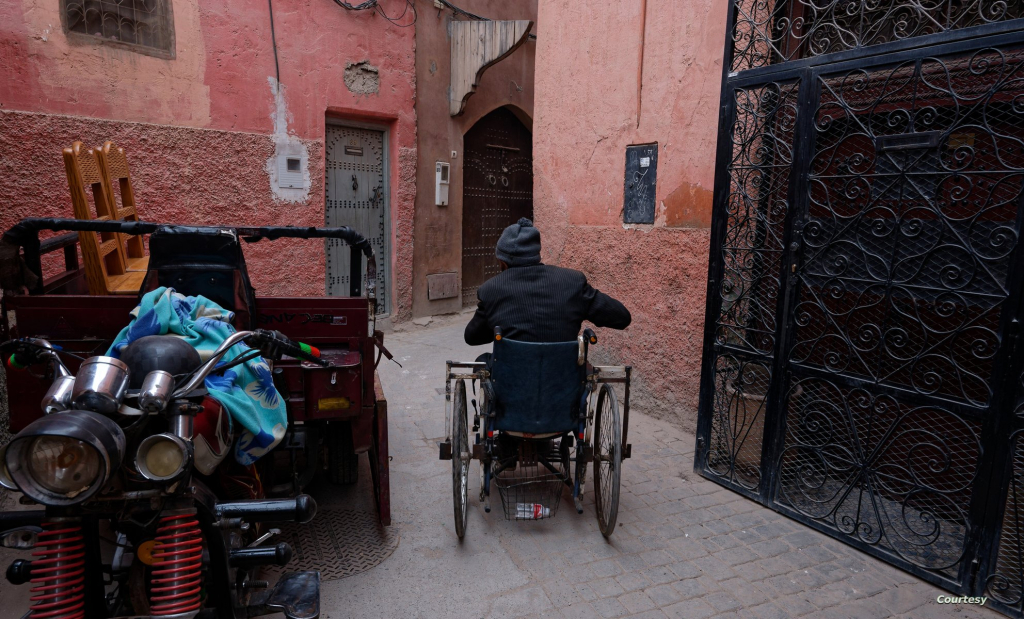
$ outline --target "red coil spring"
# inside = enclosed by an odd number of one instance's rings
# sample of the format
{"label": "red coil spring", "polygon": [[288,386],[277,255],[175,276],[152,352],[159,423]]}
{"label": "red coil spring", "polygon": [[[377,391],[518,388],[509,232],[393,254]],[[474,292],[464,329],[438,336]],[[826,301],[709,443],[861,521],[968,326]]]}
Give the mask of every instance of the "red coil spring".
{"label": "red coil spring", "polygon": [[31,569],[32,597],[31,619],[84,619],[84,540],[80,525],[63,522],[45,522],[37,542]]}
{"label": "red coil spring", "polygon": [[174,515],[161,518],[152,555],[154,562],[150,586],[150,613],[155,616],[179,614],[199,609],[201,604],[200,600],[203,541],[195,515]]}

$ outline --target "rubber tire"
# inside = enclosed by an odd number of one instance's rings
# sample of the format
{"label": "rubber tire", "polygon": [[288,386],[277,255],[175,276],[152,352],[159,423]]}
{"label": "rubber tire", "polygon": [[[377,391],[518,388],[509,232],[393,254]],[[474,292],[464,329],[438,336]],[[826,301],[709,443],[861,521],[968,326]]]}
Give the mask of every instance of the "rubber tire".
{"label": "rubber tire", "polygon": [[[485,433],[488,422],[489,406],[489,388],[482,383],[479,394],[480,429],[475,433],[475,444],[482,444],[483,440],[482,438]],[[483,503],[486,499],[485,490],[485,463],[481,462],[479,478],[479,502]]]}
{"label": "rubber tire", "polygon": [[467,521],[468,503],[469,461],[463,461],[460,456],[464,452],[468,453],[470,450],[468,437],[466,393],[465,380],[459,380],[456,384],[452,410],[453,417],[452,448],[453,500],[455,526],[457,535],[460,540],[464,537]]}
{"label": "rubber tire", "polygon": [[[611,536],[616,525],[620,490],[622,449],[621,444],[621,423],[616,395],[610,384],[603,384],[598,397],[594,433],[594,479],[595,507],[601,532],[607,538]],[[607,477],[601,475],[601,469],[604,465],[598,456],[605,456],[609,469]],[[611,436],[602,436],[602,423],[607,423],[608,427],[603,434]],[[607,443],[606,448],[602,449],[602,441]],[[604,505],[606,499],[608,506]]]}
{"label": "rubber tire", "polygon": [[347,422],[335,422],[328,425],[327,449],[328,453],[328,469],[330,481],[337,485],[352,485],[358,482],[359,474],[359,455],[354,453],[351,424]]}

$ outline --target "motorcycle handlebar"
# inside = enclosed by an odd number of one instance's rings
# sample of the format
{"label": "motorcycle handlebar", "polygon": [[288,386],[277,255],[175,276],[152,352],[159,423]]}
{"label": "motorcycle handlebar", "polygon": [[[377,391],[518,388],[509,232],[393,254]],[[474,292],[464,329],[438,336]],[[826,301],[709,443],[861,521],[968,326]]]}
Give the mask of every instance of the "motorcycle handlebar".
{"label": "motorcycle handlebar", "polygon": [[52,364],[55,375],[60,376],[71,375],[57,354],[59,349],[46,340],[38,338],[21,338],[2,343],[3,348],[14,345],[14,351],[5,361],[7,367],[13,370],[21,370],[33,365],[47,361]]}
{"label": "motorcycle handlebar", "polygon": [[255,348],[259,349],[262,356],[279,361],[282,355],[287,355],[326,367],[331,364],[321,359],[319,350],[314,347],[305,344],[294,342],[279,332],[259,329],[254,331],[238,331],[225,340],[215,351],[209,360],[197,370],[185,385],[175,391],[173,397],[181,397],[203,384],[207,376],[215,370],[217,365],[230,348],[243,341]]}
{"label": "motorcycle handlebar", "polygon": [[253,332],[248,338],[249,342],[257,343],[265,356],[269,356],[275,359],[280,359],[281,355],[286,355],[326,367],[331,364],[321,358],[319,349],[304,343],[292,341],[281,333],[277,331],[271,331],[260,329]]}

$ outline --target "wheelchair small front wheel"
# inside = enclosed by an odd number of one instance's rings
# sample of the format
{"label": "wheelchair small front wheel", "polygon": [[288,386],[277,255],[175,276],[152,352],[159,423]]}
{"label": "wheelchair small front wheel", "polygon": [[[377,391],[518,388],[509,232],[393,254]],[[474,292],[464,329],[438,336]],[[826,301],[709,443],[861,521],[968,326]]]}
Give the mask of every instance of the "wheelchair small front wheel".
{"label": "wheelchair small front wheel", "polygon": [[594,485],[596,509],[600,530],[605,537],[610,537],[616,526],[620,488],[621,466],[621,424],[616,394],[610,384],[603,384],[599,393],[596,408],[594,439]]}
{"label": "wheelchair small front wheel", "polygon": [[454,512],[456,532],[460,540],[464,537],[467,519],[469,466],[470,458],[470,450],[468,436],[466,393],[465,381],[459,380],[456,384],[453,406],[452,451],[453,494]]}

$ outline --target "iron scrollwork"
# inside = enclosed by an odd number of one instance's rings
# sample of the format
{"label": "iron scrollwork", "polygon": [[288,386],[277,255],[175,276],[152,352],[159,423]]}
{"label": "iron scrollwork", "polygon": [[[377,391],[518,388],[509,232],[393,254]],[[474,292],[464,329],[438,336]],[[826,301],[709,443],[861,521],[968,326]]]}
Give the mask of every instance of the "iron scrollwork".
{"label": "iron scrollwork", "polygon": [[958,594],[988,595],[1000,611],[1024,617],[1024,374],[1019,382],[1016,410],[1007,407],[1006,363],[1019,367],[1021,346],[1010,346],[1008,312],[1024,312],[1014,291],[1024,281],[1018,270],[1024,187],[1024,0],[826,0],[732,0],[722,104],[735,121],[719,130],[720,164],[727,167],[727,182],[717,183],[711,261],[712,296],[697,456],[700,474]]}
{"label": "iron scrollwork", "polygon": [[[1002,603],[1015,608],[1019,614],[1024,608],[1024,444],[1021,440],[1024,430],[1017,430],[1010,437],[1010,452],[1012,475],[1007,494],[998,544],[998,553],[995,568],[986,580],[986,594]],[[1016,412],[1018,416],[1024,411],[1024,406],[1019,406]]]}
{"label": "iron scrollwork", "polygon": [[989,49],[956,59],[925,58],[882,71],[857,70],[820,79],[821,97],[815,114],[816,146],[810,165],[808,220],[803,230],[804,254],[797,273],[801,295],[795,313],[797,333],[790,361],[983,408],[990,401],[994,356],[1000,345],[999,326],[1003,303],[1009,293],[1007,280],[1011,254],[1018,242],[1017,209],[1024,185],[1023,53]]}
{"label": "iron scrollwork", "polygon": [[1000,22],[1024,16],[1024,6],[1015,0],[941,0],[932,2],[920,0],[866,0],[853,2],[846,0],[738,0],[732,4],[736,11],[736,19],[732,34],[732,71],[739,71],[777,64],[787,61],[887,43],[975,26]]}
{"label": "iron scrollwork", "polygon": [[705,459],[705,468],[709,474],[749,490],[757,490],[761,480],[761,463],[766,397],[771,375],[770,365],[762,361],[745,361],[733,355],[722,355],[716,361],[714,410]]}
{"label": "iron scrollwork", "polygon": [[971,525],[967,509],[981,451],[979,424],[939,407],[910,407],[887,395],[879,395],[862,388],[841,388],[823,379],[805,379],[792,386],[788,399],[788,414],[785,447],[779,459],[778,503],[864,544],[880,547],[919,567],[956,576]]}
{"label": "iron scrollwork", "polygon": [[985,593],[997,601],[1013,609],[1019,614],[1024,613],[1024,439],[1024,429],[1019,426],[1024,417],[1024,372],[1016,380],[1016,396],[1017,404],[1014,410],[1015,427],[1019,428],[1010,435],[1008,453],[1010,478],[1004,502],[1000,528],[997,540],[997,551],[995,564],[985,582]]}
{"label": "iron scrollwork", "polygon": [[732,130],[732,150],[728,168],[730,178],[726,225],[720,249],[721,273],[719,312],[714,326],[717,345],[746,352],[743,356],[721,352],[715,362],[715,390],[707,451],[704,455],[704,469],[724,482],[753,492],[760,486],[762,444],[767,394],[771,383],[771,360],[776,344],[776,316],[779,293],[778,277],[784,253],[783,234],[788,209],[789,176],[792,164],[798,83],[772,83],[753,89],[735,89],[736,114]]}
{"label": "iron scrollwork", "polygon": [[783,254],[783,231],[785,218],[789,208],[788,197],[790,170],[793,160],[793,133],[796,120],[796,100],[799,84],[779,84],[773,83],[754,89],[736,89],[736,116],[732,133],[733,156],[729,164],[730,191],[727,203],[727,225],[721,249],[723,268],[721,288],[721,309],[716,326],[717,342],[768,355],[774,351],[776,324],[775,314],[778,296],[778,276]]}

